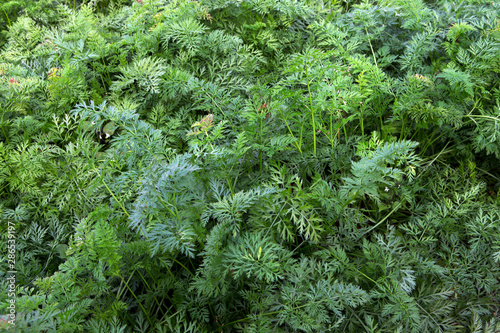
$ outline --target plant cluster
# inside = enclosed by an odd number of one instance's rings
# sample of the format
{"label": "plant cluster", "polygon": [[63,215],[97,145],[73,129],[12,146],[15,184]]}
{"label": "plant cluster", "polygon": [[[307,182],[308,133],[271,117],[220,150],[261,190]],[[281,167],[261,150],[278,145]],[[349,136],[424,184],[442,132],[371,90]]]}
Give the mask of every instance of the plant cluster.
{"label": "plant cluster", "polygon": [[0,254],[0,313],[8,313],[7,225],[16,225],[16,325],[3,328],[17,332],[500,332],[500,3],[480,0],[383,0],[379,1],[313,0],[139,0],[41,1],[1,0],[0,47]]}

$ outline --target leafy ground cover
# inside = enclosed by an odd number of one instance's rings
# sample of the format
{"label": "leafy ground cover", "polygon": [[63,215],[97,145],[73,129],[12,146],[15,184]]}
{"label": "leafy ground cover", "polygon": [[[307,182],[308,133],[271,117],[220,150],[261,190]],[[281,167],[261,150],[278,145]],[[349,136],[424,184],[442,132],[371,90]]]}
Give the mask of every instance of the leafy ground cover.
{"label": "leafy ground cover", "polygon": [[[8,314],[11,301],[15,300],[15,325],[4,323],[4,329],[19,332],[500,332],[500,2],[476,0],[439,1],[208,0],[142,0],[48,1],[4,0],[0,2],[0,46],[0,170],[1,268],[0,314]],[[9,271],[15,271],[15,299],[10,293]]]}

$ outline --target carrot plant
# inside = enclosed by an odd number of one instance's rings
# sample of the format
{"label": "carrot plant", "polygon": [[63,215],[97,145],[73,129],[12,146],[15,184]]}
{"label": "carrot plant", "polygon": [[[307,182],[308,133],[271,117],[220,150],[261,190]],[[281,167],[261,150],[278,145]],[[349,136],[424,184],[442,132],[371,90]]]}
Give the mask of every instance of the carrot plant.
{"label": "carrot plant", "polygon": [[499,332],[500,276],[500,87],[500,7],[497,2],[464,0],[300,1],[141,0],[57,1],[6,1],[0,8],[0,124],[0,254],[0,315],[8,315],[1,329],[16,332]]}

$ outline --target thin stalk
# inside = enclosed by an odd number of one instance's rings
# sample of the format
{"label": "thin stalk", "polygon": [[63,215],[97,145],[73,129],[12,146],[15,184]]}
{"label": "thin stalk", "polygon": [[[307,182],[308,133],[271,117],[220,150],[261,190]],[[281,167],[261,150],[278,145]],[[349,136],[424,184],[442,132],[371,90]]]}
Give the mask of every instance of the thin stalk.
{"label": "thin stalk", "polygon": [[382,139],[386,140],[385,139],[385,133],[383,131],[383,126],[384,128],[383,121],[382,113],[379,117],[380,121],[380,132],[382,136]]}
{"label": "thin stalk", "polygon": [[0,126],[2,127],[2,131],[6,141],[7,145],[10,144],[9,136],[8,135],[5,128],[4,123],[4,119],[3,121],[4,115],[5,114],[3,111],[2,116],[2,117],[0,121]]}
{"label": "thin stalk", "polygon": [[443,133],[442,133],[431,141],[425,144],[425,145],[422,149],[422,155],[424,155],[428,148],[429,147],[437,140],[443,136],[445,134]]}
{"label": "thin stalk", "polygon": [[[150,291],[154,292],[154,291],[149,285],[144,277],[140,272],[138,269],[137,271],[141,277],[144,282],[146,286]],[[153,298],[158,306],[158,308],[162,313],[163,317],[165,314],[161,309],[160,303],[158,301],[155,295],[153,295]]]}
{"label": "thin stalk", "polygon": [[3,12],[6,17],[8,24],[9,28],[12,24],[7,13],[6,12],[3,8],[2,6],[2,10]]}
{"label": "thin stalk", "polygon": [[378,68],[378,66],[374,51],[371,43],[371,39],[369,37],[368,32],[366,27],[365,26],[365,31],[367,35],[368,39],[368,40],[370,47],[373,57],[376,67]]}
{"label": "thin stalk", "polygon": [[228,175],[227,177],[225,177],[226,182],[230,190],[232,196],[236,195],[235,194],[234,188],[232,183]]}
{"label": "thin stalk", "polygon": [[[293,133],[290,128],[286,119],[282,113],[281,109],[279,108],[278,108],[281,115],[284,121],[286,126],[289,131],[290,135],[296,138],[293,134]],[[301,154],[302,154],[301,145],[302,144],[299,145],[296,140],[295,142],[294,142],[298,149]],[[300,142],[301,143],[301,139]]]}
{"label": "thin stalk", "polygon": [[[437,155],[433,160],[426,164],[425,168],[415,177],[415,179],[419,178],[427,169],[430,165],[431,165],[444,153],[447,146],[448,146],[448,142],[443,149]],[[422,161],[422,166],[425,162],[426,161]],[[451,151],[450,149],[448,152]]]}
{"label": "thin stalk", "polygon": [[[125,283],[124,282],[123,280],[120,284],[117,295],[117,299],[120,299],[123,293],[124,289],[122,289],[121,285]],[[130,282],[131,278],[132,278],[134,273],[135,273],[135,269],[130,276],[127,282],[127,283]]]}
{"label": "thin stalk", "polygon": [[[259,150],[260,169],[260,173],[262,176],[263,168],[263,161],[262,150]],[[260,141],[261,145],[263,141],[262,136],[263,138],[263,120],[261,116],[260,118]],[[263,113],[263,110],[260,112]]]}
{"label": "thin stalk", "polygon": [[362,237],[376,228],[386,220],[401,206],[402,202],[398,202],[398,204],[381,220],[375,225],[360,236],[361,237]]}
{"label": "thin stalk", "polygon": [[500,178],[492,174],[487,171],[480,168],[476,167],[477,170],[484,173],[489,176],[497,180],[498,181],[500,181]]}
{"label": "thin stalk", "polygon": [[402,119],[402,123],[400,135],[400,140],[404,139],[403,138],[404,129],[405,125],[405,116],[403,116]]}
{"label": "thin stalk", "polygon": [[482,118],[491,119],[496,121],[500,121],[500,118],[494,117],[495,116],[479,115],[475,115],[467,114],[466,117],[468,117],[475,122],[472,118]]}
{"label": "thin stalk", "polygon": [[[169,208],[168,203],[169,202],[165,202],[161,197],[158,197],[159,200],[163,207],[169,211],[172,215],[172,216],[177,217],[177,214]],[[175,208],[175,206],[171,204],[171,206]]]}
{"label": "thin stalk", "polygon": [[348,140],[348,138],[347,131],[345,126],[346,122],[345,124],[343,120],[343,129],[345,137],[346,144]]}
{"label": "thin stalk", "polygon": [[314,150],[313,148],[314,154],[315,156],[316,154],[316,132],[315,119],[315,115],[313,105],[312,97],[308,72],[308,68],[307,63],[305,64],[306,78],[308,91],[310,104],[311,117],[312,119],[313,132]]}
{"label": "thin stalk", "polygon": [[364,136],[364,127],[363,112],[362,110],[363,108],[360,111],[360,121],[362,136]]}
{"label": "thin stalk", "polygon": [[116,197],[112,191],[110,189],[104,180],[104,179],[101,174],[98,173],[97,170],[95,170],[100,177],[103,183],[104,184],[108,191],[119,205],[128,217],[130,217],[129,213],[127,211],[122,204]]}
{"label": "thin stalk", "polygon": [[150,317],[149,316],[148,312],[146,310],[135,294],[129,286],[127,282],[125,282],[125,281],[121,275],[119,275],[121,279],[124,283],[127,288],[131,293],[134,298],[137,302],[140,307],[144,313],[151,327],[153,327],[153,324]]}
{"label": "thin stalk", "polygon": [[331,148],[333,149],[334,142],[333,137],[334,137],[333,132],[333,101],[334,99],[332,97],[332,107],[330,111],[330,120],[329,133],[330,137],[329,137],[331,144]]}
{"label": "thin stalk", "polygon": [[177,263],[191,274],[192,277],[194,277],[194,274],[184,265],[176,259],[172,257],[170,257],[171,259],[172,260]]}

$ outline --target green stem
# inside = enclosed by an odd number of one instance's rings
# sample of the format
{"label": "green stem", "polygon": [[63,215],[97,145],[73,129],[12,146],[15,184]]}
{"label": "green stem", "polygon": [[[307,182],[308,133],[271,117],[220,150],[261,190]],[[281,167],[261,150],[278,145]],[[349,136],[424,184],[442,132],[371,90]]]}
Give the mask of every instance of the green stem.
{"label": "green stem", "polygon": [[363,115],[363,111],[361,108],[360,113],[360,122],[362,134],[363,137],[364,135],[364,124]]}
{"label": "green stem", "polygon": [[315,117],[313,105],[312,96],[310,87],[310,83],[309,79],[307,62],[306,61],[305,66],[306,76],[308,92],[309,95],[310,107],[312,121],[313,131],[314,151],[314,155],[316,155],[316,134]]}
{"label": "green stem", "polygon": [[126,210],[122,204],[116,197],[110,189],[104,180],[103,176],[96,171],[98,170],[95,170],[100,177],[103,183],[107,189],[108,191],[119,205],[128,217],[130,217],[129,213]]}
{"label": "green stem", "polygon": [[402,140],[404,131],[405,122],[405,118],[403,115],[402,120],[402,125],[400,135],[400,140]]}
{"label": "green stem", "polygon": [[192,277],[194,277],[194,274],[184,265],[176,259],[172,257],[171,256],[171,260],[172,260],[177,263],[191,274]]}
{"label": "green stem", "polygon": [[[260,144],[264,143],[263,142],[263,138],[262,140],[263,134],[263,120],[261,116],[260,119]],[[262,176],[263,168],[263,161],[262,150],[259,150],[260,169],[260,173]]]}
{"label": "green stem", "polygon": [[[293,134],[293,133],[290,128],[286,119],[282,113],[281,108],[278,108],[279,111],[284,121],[286,126],[289,131],[290,135],[296,139],[296,138]],[[302,154],[301,148],[301,144],[297,143],[297,141],[294,142],[298,149],[301,154]]]}
{"label": "green stem", "polygon": [[[117,297],[115,297],[119,300],[121,297],[123,293],[124,289],[121,288],[121,283],[118,289]],[[135,273],[135,269],[130,276],[127,282],[128,283],[131,279],[132,278],[134,273]]]}
{"label": "green stem", "polygon": [[13,25],[12,24],[7,13],[6,12],[2,6],[2,10],[7,19],[8,25],[9,26]]}
{"label": "green stem", "polygon": [[0,123],[1,128],[2,126],[2,131],[5,138],[5,141],[9,146],[10,142],[8,134],[6,131],[4,124],[4,120],[3,120],[5,113],[2,113],[2,117]]}
{"label": "green stem", "polygon": [[330,120],[329,133],[330,137],[329,138],[331,143],[331,147],[333,150],[334,143],[333,136],[334,138],[333,129],[333,109],[334,99],[332,96],[332,106],[330,110]]}
{"label": "green stem", "polygon": [[381,220],[375,225],[360,236],[360,238],[362,237],[376,228],[391,216],[402,204],[402,202],[398,202],[398,204],[393,208],[391,212],[390,212]]}
{"label": "green stem", "polygon": [[[151,288],[146,280],[139,270],[137,270],[137,271],[141,277],[144,282],[146,286],[150,291],[151,293],[154,293],[154,290]],[[160,303],[158,301],[155,295],[153,294],[153,297],[155,301],[158,306],[158,308],[162,313],[163,317],[165,314],[161,309]]]}
{"label": "green stem", "polygon": [[142,310],[152,328],[154,326],[148,313],[144,307],[135,294],[129,286],[127,282],[125,282],[125,281],[121,275],[119,275],[122,281],[135,299]]}
{"label": "green stem", "polygon": [[371,39],[369,37],[368,32],[366,27],[365,26],[365,31],[367,35],[368,39],[368,40],[370,47],[373,57],[376,67],[378,68],[378,66],[374,51],[371,43]]}

